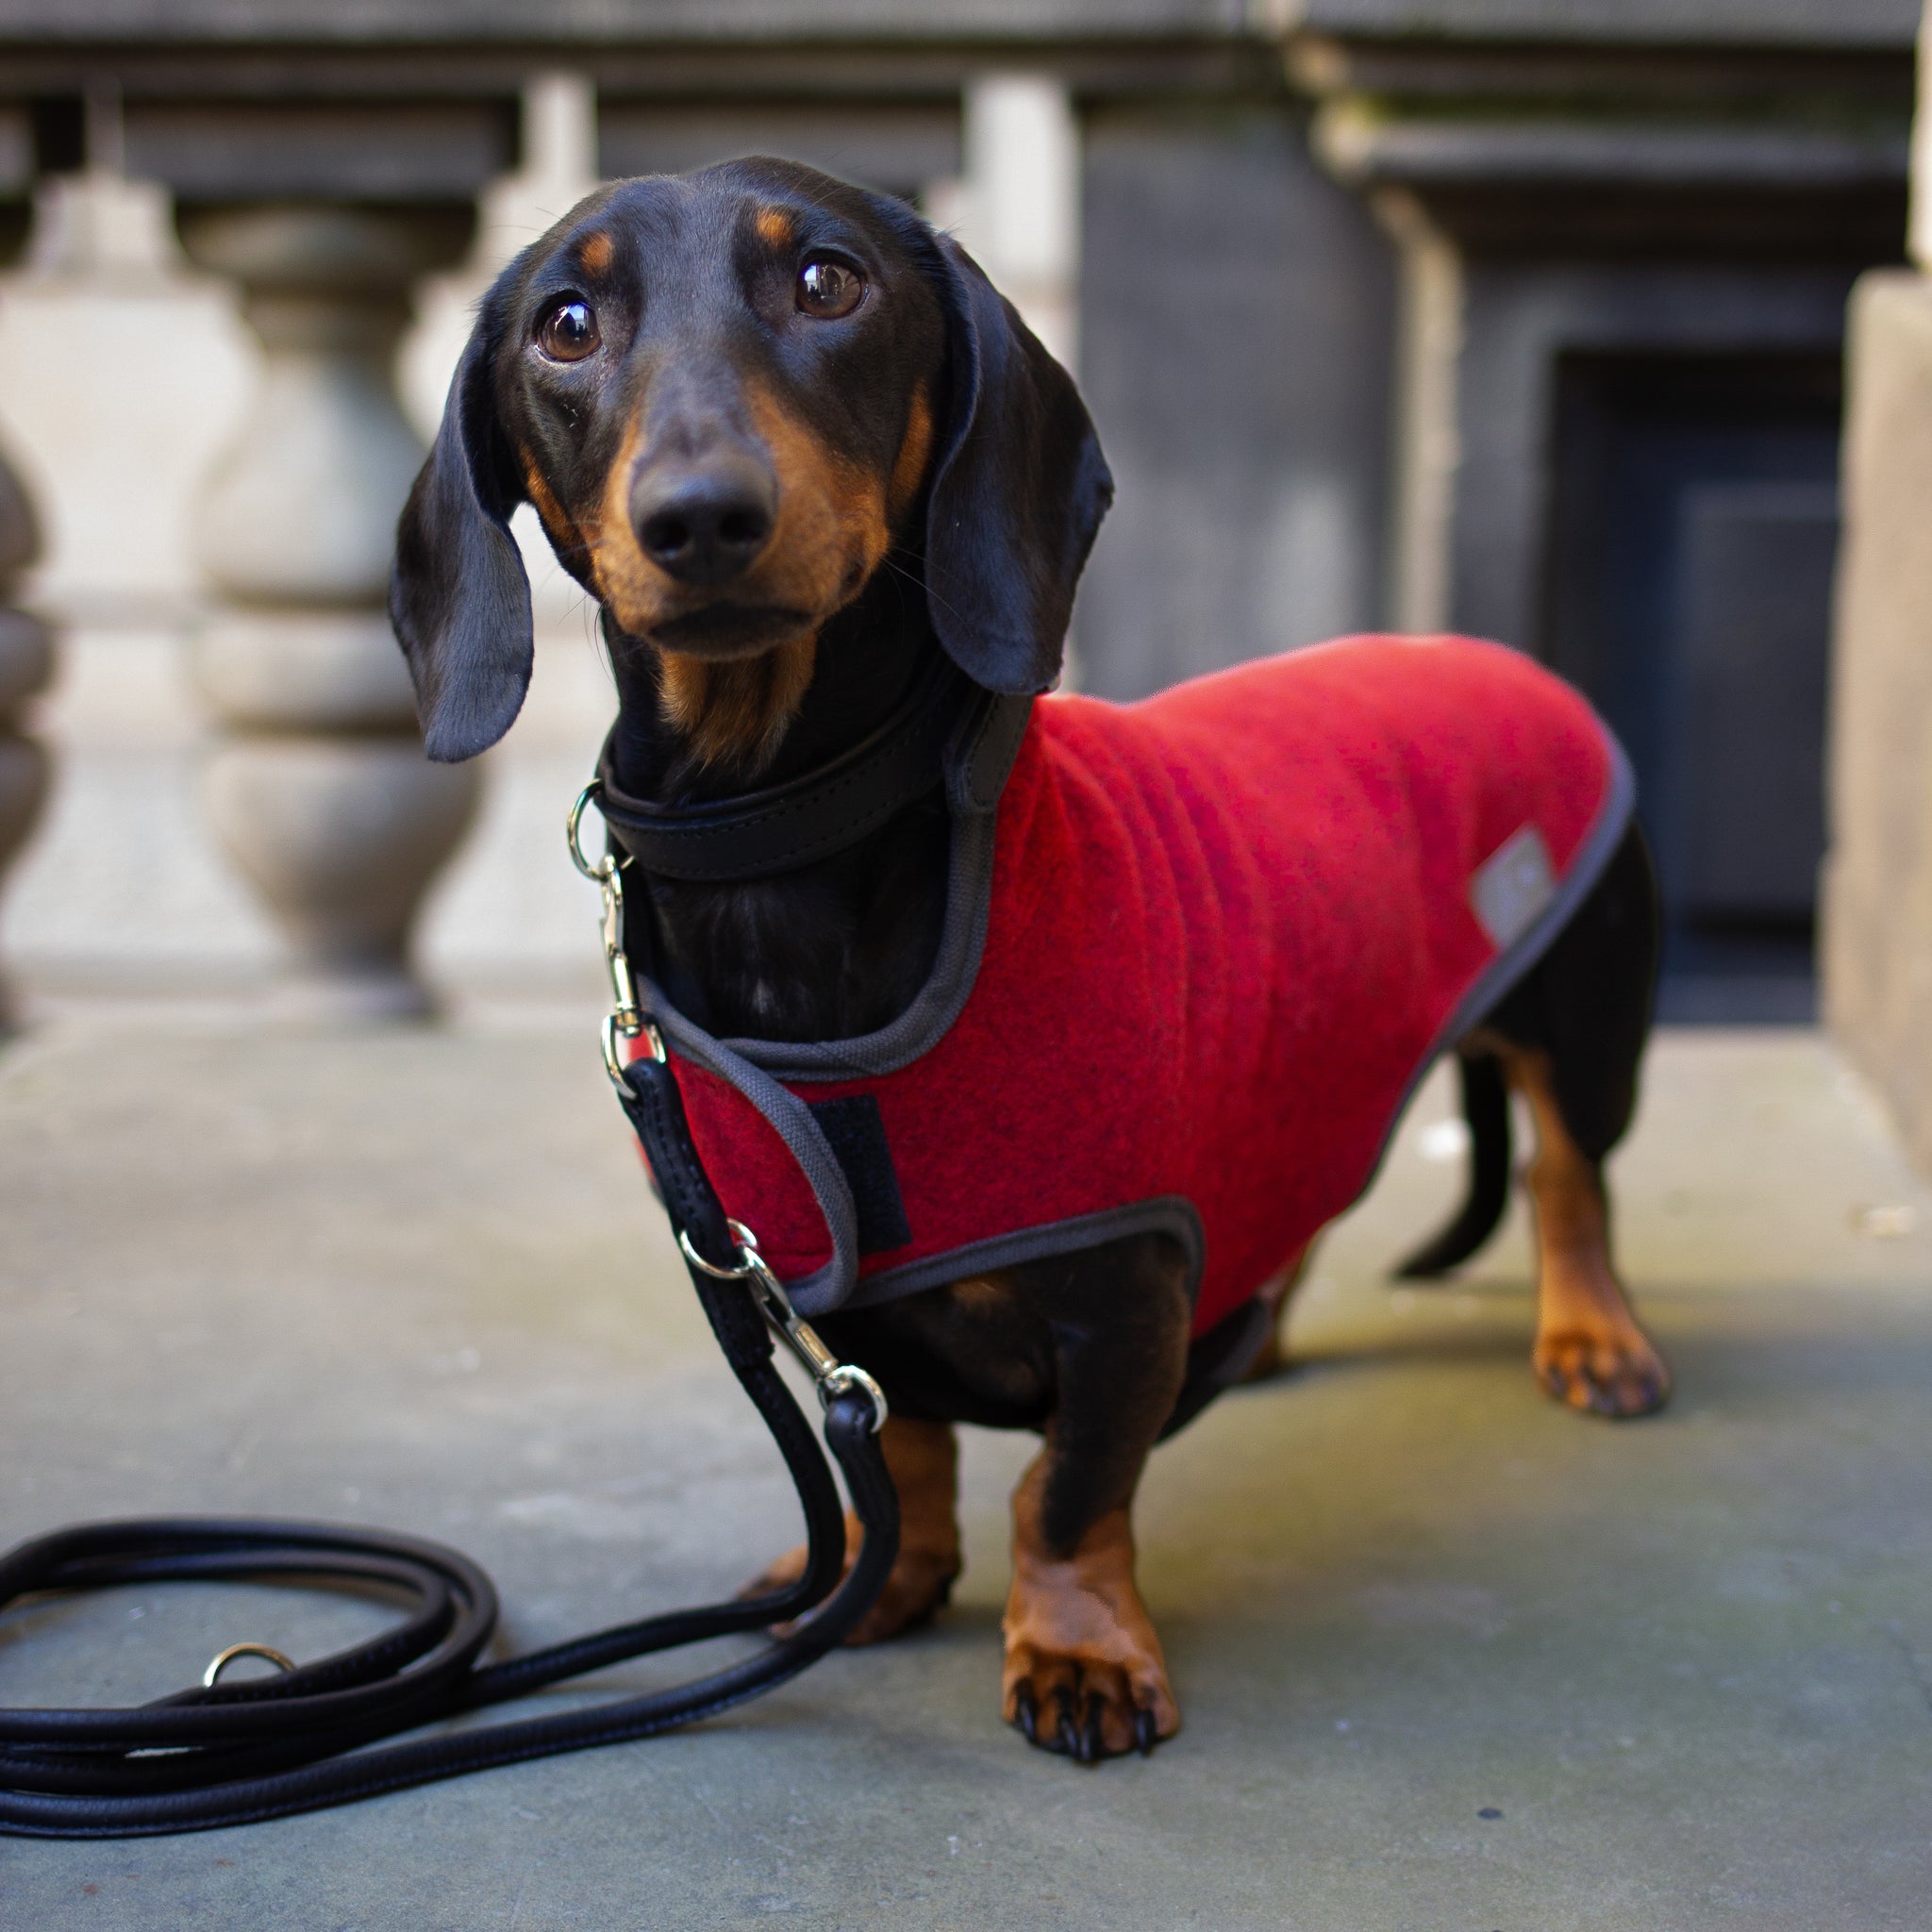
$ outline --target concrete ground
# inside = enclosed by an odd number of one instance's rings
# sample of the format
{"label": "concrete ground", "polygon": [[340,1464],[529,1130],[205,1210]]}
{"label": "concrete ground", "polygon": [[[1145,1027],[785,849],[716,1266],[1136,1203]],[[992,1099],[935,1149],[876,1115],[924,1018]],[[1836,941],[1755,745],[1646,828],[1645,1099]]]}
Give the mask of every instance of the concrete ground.
{"label": "concrete ground", "polygon": [[[1299,1373],[1227,1399],[1155,1459],[1139,1515],[1144,1589],[1166,1641],[1187,1728],[1153,1758],[1088,1771],[1029,1751],[996,1721],[1006,1495],[1028,1443],[971,1433],[963,1459],[968,1574],[939,1626],[895,1647],[839,1655],[764,1701],[678,1737],[512,1769],[322,1815],[179,1840],[74,1844],[0,1840],[0,1924],[25,1928],[717,1928],[1291,1927],[1331,1932],[1875,1931],[1932,1924],[1932,1200],[1904,1168],[1869,1100],[1812,1034],[1669,1034],[1654,1052],[1641,1124],[1615,1167],[1623,1258],[1680,1384],[1662,1419],[1611,1426],[1554,1409],[1528,1377],[1529,1293],[1521,1224],[1447,1291],[1391,1291],[1381,1271],[1454,1191],[1433,1083],[1370,1198],[1325,1244],[1292,1324]],[[606,1091],[589,1025],[500,1022],[455,1031],[321,1040],[102,1014],[57,1020],[0,1057],[0,1539],[121,1511],[280,1511],[391,1524],[459,1542],[498,1578],[515,1647],[727,1591],[794,1536],[784,1481],[705,1333]],[[378,1613],[270,1591],[178,1588],[28,1607],[0,1623],[0,1704],[146,1699],[192,1681],[214,1649],[246,1637],[313,1655]]]}

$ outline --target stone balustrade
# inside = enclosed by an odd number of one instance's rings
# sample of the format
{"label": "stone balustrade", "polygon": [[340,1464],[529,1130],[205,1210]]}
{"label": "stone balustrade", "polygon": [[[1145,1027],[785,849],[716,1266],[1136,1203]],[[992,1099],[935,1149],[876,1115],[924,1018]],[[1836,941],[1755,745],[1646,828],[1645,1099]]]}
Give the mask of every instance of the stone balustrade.
{"label": "stone balustrade", "polygon": [[384,608],[395,520],[425,453],[396,397],[391,373],[414,279],[460,252],[469,225],[443,213],[292,204],[202,208],[181,218],[182,242],[199,267],[234,278],[266,356],[261,385],[242,434],[211,476],[195,522],[200,563],[222,600],[192,641],[193,676],[225,728],[205,770],[204,803],[223,845],[278,917],[292,956],[277,998],[290,1012],[319,1018],[394,1018],[426,1013],[430,1000],[408,964],[408,935],[425,888],[468,826],[477,800],[479,769],[431,765],[422,753],[409,684]]}
{"label": "stone balustrade", "polygon": [[[775,150],[921,201],[961,237],[1082,380],[1122,488],[1081,593],[1079,673],[1093,691],[1128,698],[1188,674],[1391,618],[1476,629],[1588,667],[1570,615],[1604,602],[1567,591],[1566,399],[1600,362],[1831,363],[1852,275],[1897,250],[1914,0],[1800,10],[1774,0],[1469,0],[1452,10],[1353,0],[1208,8],[1196,0],[1045,0],[1024,9],[970,0],[713,0],[613,11],[588,0],[406,0],[351,25],[325,0],[177,8],[139,23],[106,0],[17,0],[0,29],[0,242],[52,176],[91,183],[72,210],[145,225],[165,196],[206,291],[234,291],[261,362],[258,398],[195,502],[199,578],[211,594],[184,656],[215,739],[202,762],[193,869],[170,869],[102,950],[224,926],[228,987],[258,975],[270,941],[239,883],[272,915],[289,968],[276,998],[291,1010],[360,1016],[420,1013],[491,946],[504,991],[535,958],[527,935],[558,928],[543,989],[562,992],[575,934],[549,820],[586,761],[605,692],[580,606],[540,595],[531,710],[480,781],[424,765],[379,604],[391,522],[476,291],[594,178]],[[65,772],[93,772],[87,813],[56,803],[46,838],[16,871],[20,934],[57,899],[119,904],[92,836],[156,774],[62,751]],[[113,653],[70,632],[52,715],[121,684]],[[74,584],[72,529],[48,518],[54,567],[6,595]],[[0,682],[6,769],[41,772]],[[32,338],[18,330],[0,356],[0,416],[26,366]],[[148,675],[174,656],[179,591],[143,646]],[[8,420],[24,476],[46,477],[49,456]],[[393,353],[412,304],[399,408]],[[192,823],[172,800],[157,846]],[[177,791],[184,728],[166,748]]]}
{"label": "stone balustrade", "polygon": [[[53,642],[48,626],[37,617],[0,601],[0,891],[4,889],[8,870],[39,819],[49,787],[50,758],[43,745],[25,728],[25,713],[32,700],[46,688],[53,671]],[[13,470],[0,458],[0,600],[4,599],[39,550],[39,535],[29,502]],[[0,975],[0,1036],[12,1029],[18,1017],[6,979]]]}

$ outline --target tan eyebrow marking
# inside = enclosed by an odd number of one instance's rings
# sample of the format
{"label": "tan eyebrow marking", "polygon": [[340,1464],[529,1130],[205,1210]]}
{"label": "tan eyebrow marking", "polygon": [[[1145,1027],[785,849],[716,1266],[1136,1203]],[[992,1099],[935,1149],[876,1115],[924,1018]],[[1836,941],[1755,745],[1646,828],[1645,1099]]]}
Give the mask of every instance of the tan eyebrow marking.
{"label": "tan eyebrow marking", "polygon": [[784,210],[770,207],[759,209],[755,219],[756,231],[761,240],[776,250],[791,246],[794,234],[791,220]]}
{"label": "tan eyebrow marking", "polygon": [[608,232],[598,231],[589,236],[579,246],[578,258],[585,269],[592,273],[601,273],[608,267],[614,256],[614,242]]}

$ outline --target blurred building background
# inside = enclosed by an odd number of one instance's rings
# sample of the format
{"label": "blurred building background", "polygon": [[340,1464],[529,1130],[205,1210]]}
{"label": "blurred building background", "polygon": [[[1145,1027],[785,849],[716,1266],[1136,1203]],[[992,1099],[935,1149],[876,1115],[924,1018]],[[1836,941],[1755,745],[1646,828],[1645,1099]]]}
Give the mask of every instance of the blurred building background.
{"label": "blurred building background", "polygon": [[1080,376],[1120,484],[1075,618],[1078,679],[1123,697],[1237,659],[1365,626],[1455,627],[1511,641],[1577,680],[1616,725],[1636,762],[1671,913],[1667,1017],[1798,1020],[1811,1015],[1845,314],[1855,276],[1904,258],[1916,0],[5,0],[0,6],[0,236],[17,262],[0,285],[0,440],[40,526],[40,556],[6,594],[58,634],[51,691],[13,715],[55,754],[44,812],[0,901],[0,945],[27,1000],[103,993],[229,996],[268,987],[290,944],[357,927],[358,865],[304,842],[346,796],[386,800],[354,852],[407,847],[387,919],[433,875],[415,956],[445,997],[575,996],[597,986],[589,906],[561,858],[558,825],[607,721],[610,696],[581,599],[533,544],[541,645],[530,710],[488,766],[480,799],[416,791],[402,765],[392,663],[374,660],[375,554],[488,275],[601,177],[687,167],[749,150],[788,154],[918,203],[964,240]]}

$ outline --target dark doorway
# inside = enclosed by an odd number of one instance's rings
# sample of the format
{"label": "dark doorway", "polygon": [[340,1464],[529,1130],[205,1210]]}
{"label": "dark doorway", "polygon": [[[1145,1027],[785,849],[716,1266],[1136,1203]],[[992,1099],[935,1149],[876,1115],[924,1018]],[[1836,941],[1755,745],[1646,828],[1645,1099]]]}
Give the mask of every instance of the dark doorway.
{"label": "dark doorway", "polygon": [[1832,572],[1838,533],[1837,472],[1841,384],[1836,357],[1575,356],[1558,360],[1546,647],[1550,662],[1587,691],[1622,739],[1637,772],[1641,814],[1657,850],[1667,919],[1661,1017],[1686,1021],[1798,1021],[1815,1013],[1812,948],[1817,869],[1824,851],[1822,773]]}

